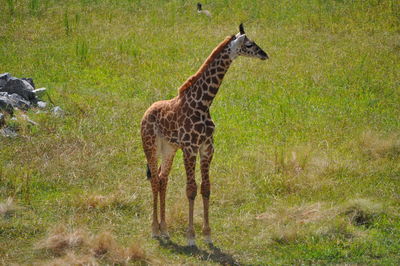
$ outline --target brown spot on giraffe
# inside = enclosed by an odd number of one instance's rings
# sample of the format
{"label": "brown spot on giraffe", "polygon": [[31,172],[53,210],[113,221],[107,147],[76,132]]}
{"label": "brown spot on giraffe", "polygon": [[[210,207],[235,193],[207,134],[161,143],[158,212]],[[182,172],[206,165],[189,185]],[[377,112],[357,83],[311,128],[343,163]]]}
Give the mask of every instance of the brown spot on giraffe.
{"label": "brown spot on giraffe", "polygon": [[[150,179],[153,196],[153,213],[152,232],[153,236],[168,236],[165,218],[165,201],[168,178],[176,151],[182,149],[187,178],[186,187],[186,192],[189,203],[189,224],[187,232],[188,244],[195,245],[195,234],[193,224],[194,201],[197,194],[197,185],[195,179],[196,156],[200,154],[200,164],[202,181],[200,190],[203,200],[204,213],[203,222],[203,234],[207,242],[211,242],[211,232],[208,215],[210,190],[209,170],[214,151],[213,142],[213,134],[215,126],[210,116],[209,109],[227,71],[233,60],[240,55],[258,58],[263,60],[268,58],[267,54],[252,41],[248,39],[243,30],[239,34],[226,37],[212,52],[197,72],[187,80],[179,89],[179,94],[173,99],[155,102],[146,111],[141,122],[141,133],[144,152],[148,163],[148,175]],[[158,198],[160,203],[160,221],[158,217]],[[158,168],[158,160],[161,156],[161,166]]]}

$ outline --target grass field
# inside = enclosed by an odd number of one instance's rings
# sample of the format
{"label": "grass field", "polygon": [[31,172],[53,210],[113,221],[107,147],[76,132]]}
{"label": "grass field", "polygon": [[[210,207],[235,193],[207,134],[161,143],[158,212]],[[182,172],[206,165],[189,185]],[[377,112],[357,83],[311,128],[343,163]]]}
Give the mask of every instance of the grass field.
{"label": "grass field", "polygon": [[[211,18],[196,14],[196,1],[84,0],[59,1],[45,0],[0,0],[0,73],[8,72],[17,77],[32,77],[37,86],[49,88],[44,100],[60,106],[67,113],[62,117],[32,110],[26,114],[40,125],[32,126],[21,120],[12,121],[20,136],[14,139],[0,137],[0,264],[123,264],[127,263],[174,264],[365,264],[400,265],[400,3],[396,0],[333,0],[205,1],[202,6],[213,14]],[[175,97],[179,86],[195,72],[216,45],[228,35],[236,34],[240,22],[244,23],[247,35],[269,54],[270,60],[264,61],[239,58],[232,64],[210,111],[216,125],[214,158],[211,170],[212,185],[210,219],[215,247],[207,247],[201,240],[202,209],[200,196],[196,197],[195,216],[198,249],[185,249],[188,205],[185,194],[185,177],[181,152],[175,158],[167,193],[167,219],[172,242],[164,243],[151,238],[151,192],[146,172],[139,131],[140,118],[153,101]]]}

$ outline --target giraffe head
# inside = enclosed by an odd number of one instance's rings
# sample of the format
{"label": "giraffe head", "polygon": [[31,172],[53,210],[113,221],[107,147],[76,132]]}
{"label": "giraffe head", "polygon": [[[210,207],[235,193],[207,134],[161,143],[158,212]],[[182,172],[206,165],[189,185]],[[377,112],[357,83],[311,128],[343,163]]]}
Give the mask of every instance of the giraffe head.
{"label": "giraffe head", "polygon": [[267,54],[253,41],[248,38],[247,37],[244,31],[243,24],[240,24],[239,28],[239,32],[231,42],[230,44],[231,52],[230,50],[230,55],[231,59],[233,59],[240,55],[240,56],[244,56],[258,58],[262,60],[265,60],[269,58]]}

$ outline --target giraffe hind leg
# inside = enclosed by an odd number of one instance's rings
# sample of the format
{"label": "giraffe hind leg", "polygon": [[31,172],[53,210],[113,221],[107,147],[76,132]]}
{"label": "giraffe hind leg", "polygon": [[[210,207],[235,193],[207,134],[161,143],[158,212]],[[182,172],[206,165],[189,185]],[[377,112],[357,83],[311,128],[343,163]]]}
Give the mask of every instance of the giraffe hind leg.
{"label": "giraffe hind leg", "polygon": [[155,237],[159,237],[160,235],[160,226],[158,218],[158,198],[160,187],[160,183],[158,175],[157,165],[157,161],[156,160],[154,164],[153,162],[154,167],[151,162],[150,165],[150,169],[152,178],[150,180],[152,190],[153,198],[153,213],[152,232],[152,236]]}
{"label": "giraffe hind leg", "polygon": [[167,142],[167,141],[163,140],[161,146],[161,152],[162,162],[160,168],[159,174],[160,184],[160,227],[161,236],[169,238],[165,216],[165,205],[166,191],[168,182],[168,178],[173,162],[173,161],[177,148]]}
{"label": "giraffe hind leg", "polygon": [[148,181],[150,178],[151,180],[151,173],[150,168],[148,163],[147,165],[147,169],[146,173]]}
{"label": "giraffe hind leg", "polygon": [[160,187],[157,160],[158,162],[158,153],[157,155],[158,147],[156,137],[152,135],[143,137],[143,143],[144,151],[146,156],[148,169],[147,176],[151,175],[150,176],[150,180],[153,197],[153,203],[152,236],[155,237],[160,236],[160,225],[158,221],[158,198]]}

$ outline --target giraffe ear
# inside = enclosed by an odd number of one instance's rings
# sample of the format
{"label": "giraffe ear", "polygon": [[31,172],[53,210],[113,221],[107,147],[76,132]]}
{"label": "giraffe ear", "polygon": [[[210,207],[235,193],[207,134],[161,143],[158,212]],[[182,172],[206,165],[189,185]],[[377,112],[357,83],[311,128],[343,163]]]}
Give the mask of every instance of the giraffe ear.
{"label": "giraffe ear", "polygon": [[242,35],[241,36],[239,32],[236,36],[236,38],[229,44],[231,49],[231,51],[230,55],[229,55],[232,60],[236,58],[238,55],[238,53],[243,44],[244,40],[246,36],[245,34]]}
{"label": "giraffe ear", "polygon": [[243,24],[242,22],[239,26],[239,31],[241,35],[245,34],[244,27],[243,28]]}
{"label": "giraffe ear", "polygon": [[238,47],[242,46],[243,43],[246,36],[247,35],[243,34],[238,36],[237,35],[235,42],[235,46]]}
{"label": "giraffe ear", "polygon": [[245,34],[241,35],[237,34],[240,36],[236,36],[236,39],[232,41],[230,45],[232,50],[232,55],[231,59],[233,59],[237,57],[237,53],[240,48],[243,44],[243,42],[246,36]]}

